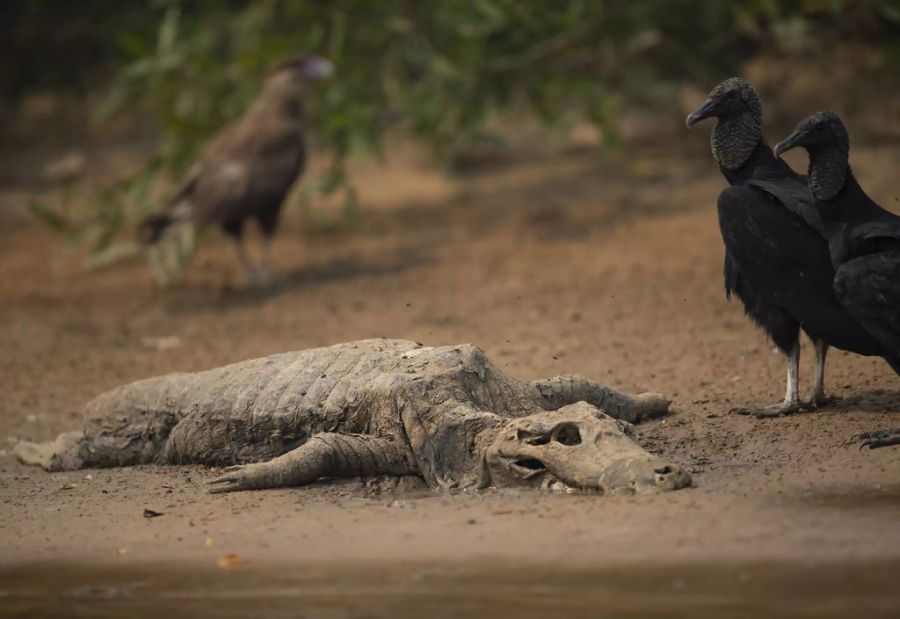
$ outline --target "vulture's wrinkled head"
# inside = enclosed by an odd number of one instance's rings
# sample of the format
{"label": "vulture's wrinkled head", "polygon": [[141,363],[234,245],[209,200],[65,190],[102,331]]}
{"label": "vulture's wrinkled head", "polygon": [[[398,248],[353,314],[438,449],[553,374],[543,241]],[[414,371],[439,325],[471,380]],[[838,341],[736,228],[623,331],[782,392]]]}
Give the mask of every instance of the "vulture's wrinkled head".
{"label": "vulture's wrinkled head", "polygon": [[703,120],[712,117],[716,117],[720,119],[735,118],[747,113],[760,119],[762,118],[762,105],[760,97],[752,86],[745,80],[739,77],[734,77],[726,80],[715,87],[709,94],[707,99],[700,108],[688,115],[686,123],[689,128]]}
{"label": "vulture's wrinkled head", "polygon": [[775,146],[774,153],[778,156],[791,149],[801,147],[806,149],[810,157],[808,176],[809,187],[816,198],[823,200],[832,200],[843,188],[849,169],[849,135],[843,123],[837,114],[827,111],[823,111],[810,116],[799,124],[791,134]]}
{"label": "vulture's wrinkled head", "polygon": [[688,115],[686,121],[689,128],[707,118],[716,117],[718,121],[712,132],[712,149],[714,157],[721,166],[728,169],[736,169],[742,166],[750,157],[762,140],[762,102],[754,88],[745,80],[735,76],[724,81],[712,90],[707,99],[700,108]]}
{"label": "vulture's wrinkled head", "polygon": [[835,149],[842,153],[849,154],[849,138],[847,130],[838,115],[829,111],[823,111],[815,114],[802,121],[789,136],[775,146],[775,153],[778,157],[785,152],[797,147],[802,147],[811,153],[832,149]]}

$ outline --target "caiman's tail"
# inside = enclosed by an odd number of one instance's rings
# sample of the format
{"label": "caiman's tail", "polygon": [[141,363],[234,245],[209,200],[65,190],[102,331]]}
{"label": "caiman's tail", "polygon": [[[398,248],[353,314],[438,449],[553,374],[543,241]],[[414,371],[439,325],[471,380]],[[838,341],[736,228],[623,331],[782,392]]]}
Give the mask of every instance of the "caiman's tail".
{"label": "caiman's tail", "polygon": [[28,441],[20,441],[15,445],[14,452],[20,462],[27,465],[39,466],[45,470],[51,472],[81,469],[85,464],[82,452],[84,436],[82,432],[68,432],[60,435],[56,440],[43,443],[36,443]]}

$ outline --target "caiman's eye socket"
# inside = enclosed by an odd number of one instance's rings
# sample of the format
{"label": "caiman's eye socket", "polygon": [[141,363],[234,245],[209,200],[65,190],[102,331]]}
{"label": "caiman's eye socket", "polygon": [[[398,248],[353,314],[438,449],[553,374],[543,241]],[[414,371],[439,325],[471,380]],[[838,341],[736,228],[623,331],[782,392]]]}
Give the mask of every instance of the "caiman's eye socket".
{"label": "caiman's eye socket", "polygon": [[517,433],[517,439],[529,445],[545,445],[549,443],[551,439],[550,433],[540,433],[530,432],[526,430],[519,430]]}
{"label": "caiman's eye socket", "polygon": [[581,443],[581,437],[577,426],[570,423],[559,424],[554,430],[552,437],[555,441],[567,446],[573,446]]}
{"label": "caiman's eye socket", "polygon": [[552,441],[567,446],[573,446],[582,443],[578,426],[572,423],[561,423],[554,428],[552,432],[544,433],[535,433],[524,430],[519,430],[517,434],[517,439],[528,445],[535,446],[547,445]]}

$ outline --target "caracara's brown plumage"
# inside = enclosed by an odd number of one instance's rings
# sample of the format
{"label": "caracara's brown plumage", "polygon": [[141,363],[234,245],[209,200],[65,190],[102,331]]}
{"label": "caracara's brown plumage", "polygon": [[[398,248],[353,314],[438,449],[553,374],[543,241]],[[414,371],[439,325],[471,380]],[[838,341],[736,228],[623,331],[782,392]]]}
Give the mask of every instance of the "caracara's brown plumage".
{"label": "caracara's brown plumage", "polygon": [[[304,101],[308,82],[328,76],[331,72],[331,64],[323,58],[309,57],[283,63],[267,78],[260,96],[242,116],[219,133],[206,150],[164,212],[149,217],[141,223],[138,234],[141,240],[148,244],[157,243],[171,225],[189,221],[199,226],[218,225],[237,241],[239,258],[251,281],[262,284],[268,281],[268,241],[277,229],[282,202],[303,170],[305,161],[305,126]],[[254,268],[245,254],[242,243],[243,226],[248,219],[256,219],[264,236],[263,260],[260,268]]]}

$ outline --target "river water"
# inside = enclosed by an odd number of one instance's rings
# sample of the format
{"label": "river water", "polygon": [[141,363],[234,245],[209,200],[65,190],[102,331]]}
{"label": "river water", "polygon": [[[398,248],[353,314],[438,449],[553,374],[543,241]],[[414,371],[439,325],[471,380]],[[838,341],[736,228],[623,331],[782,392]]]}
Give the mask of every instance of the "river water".
{"label": "river water", "polygon": [[900,563],[841,565],[778,564],[663,566],[629,565],[618,568],[556,569],[545,566],[479,565],[315,565],[303,564],[258,566],[242,563],[227,568],[190,565],[24,565],[0,568],[0,617],[136,618],[177,619],[184,617],[270,617],[377,618],[424,617],[477,619],[481,617],[548,618],[681,618],[702,619],[807,617],[844,619],[852,617],[900,617]]}

